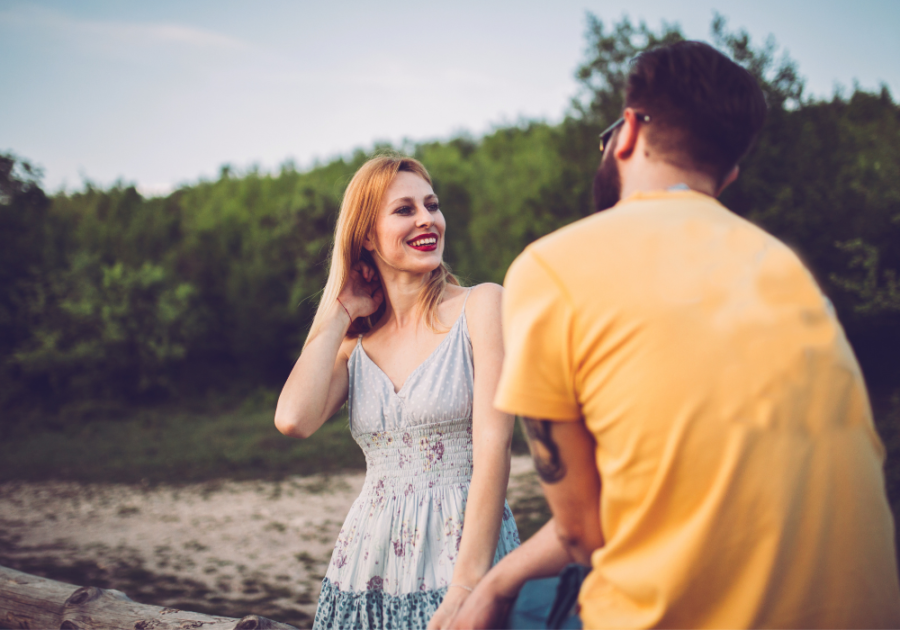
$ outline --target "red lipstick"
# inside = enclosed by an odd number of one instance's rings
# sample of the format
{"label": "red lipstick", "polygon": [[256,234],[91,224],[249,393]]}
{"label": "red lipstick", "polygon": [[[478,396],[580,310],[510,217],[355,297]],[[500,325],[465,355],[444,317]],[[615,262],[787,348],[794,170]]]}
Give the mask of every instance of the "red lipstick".
{"label": "red lipstick", "polygon": [[407,242],[410,247],[418,251],[427,252],[436,250],[439,239],[438,235],[434,233],[427,233],[415,237]]}

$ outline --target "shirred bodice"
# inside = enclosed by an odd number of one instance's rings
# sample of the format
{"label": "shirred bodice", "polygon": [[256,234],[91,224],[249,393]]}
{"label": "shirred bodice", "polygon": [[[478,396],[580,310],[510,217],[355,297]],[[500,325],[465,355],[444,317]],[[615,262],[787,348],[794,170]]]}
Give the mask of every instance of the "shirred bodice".
{"label": "shirred bodice", "polygon": [[433,424],[423,425],[386,431],[353,435],[366,454],[367,476],[363,492],[371,491],[380,496],[386,494],[403,494],[451,485],[468,485],[472,472],[472,427],[469,417]]}

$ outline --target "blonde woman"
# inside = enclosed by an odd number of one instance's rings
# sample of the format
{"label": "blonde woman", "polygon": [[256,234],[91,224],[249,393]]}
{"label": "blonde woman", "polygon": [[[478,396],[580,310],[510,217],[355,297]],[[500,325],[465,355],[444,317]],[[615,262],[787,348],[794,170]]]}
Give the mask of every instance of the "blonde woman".
{"label": "blonde woman", "polygon": [[284,435],[308,438],[349,399],[350,432],[367,456],[367,479],[341,530],[322,588],[313,628],[443,628],[490,566],[519,544],[518,533],[506,500],[513,419],[491,406],[503,358],[500,323],[501,288],[490,283],[463,289],[442,260],[447,227],[428,172],[417,160],[384,154],[365,163],[348,185],[338,218],[329,277],[306,344],[280,395],[274,423]]}

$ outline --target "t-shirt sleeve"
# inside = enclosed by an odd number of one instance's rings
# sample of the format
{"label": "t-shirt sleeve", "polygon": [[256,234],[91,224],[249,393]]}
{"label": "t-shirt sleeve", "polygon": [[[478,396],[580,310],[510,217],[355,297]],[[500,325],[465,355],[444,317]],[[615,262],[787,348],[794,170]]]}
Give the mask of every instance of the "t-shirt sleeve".
{"label": "t-shirt sleeve", "polygon": [[571,421],[580,419],[581,413],[575,392],[571,346],[572,309],[566,294],[553,273],[535,253],[527,248],[511,266],[504,281],[503,314],[502,318],[505,355],[500,381],[494,403],[496,408],[507,413],[539,419]]}

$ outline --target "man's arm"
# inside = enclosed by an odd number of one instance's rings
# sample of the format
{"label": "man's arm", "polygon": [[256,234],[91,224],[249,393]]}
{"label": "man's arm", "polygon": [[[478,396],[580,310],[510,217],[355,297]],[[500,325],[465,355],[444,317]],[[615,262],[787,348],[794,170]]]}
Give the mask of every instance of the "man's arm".
{"label": "man's arm", "polygon": [[575,561],[589,566],[591,554],[604,543],[600,522],[600,503],[601,482],[595,458],[595,440],[582,421],[570,422],[556,422],[523,418],[522,422],[544,493],[554,518],[557,536]]}
{"label": "man's arm", "polygon": [[551,422],[524,418],[523,424],[542,487],[554,517],[537,533],[493,567],[478,584],[451,623],[452,628],[496,628],[504,625],[513,601],[521,588],[528,580],[555,576],[569,563],[574,562],[590,565],[590,554],[603,544],[599,515],[600,479],[594,459],[594,440],[582,422]]}

